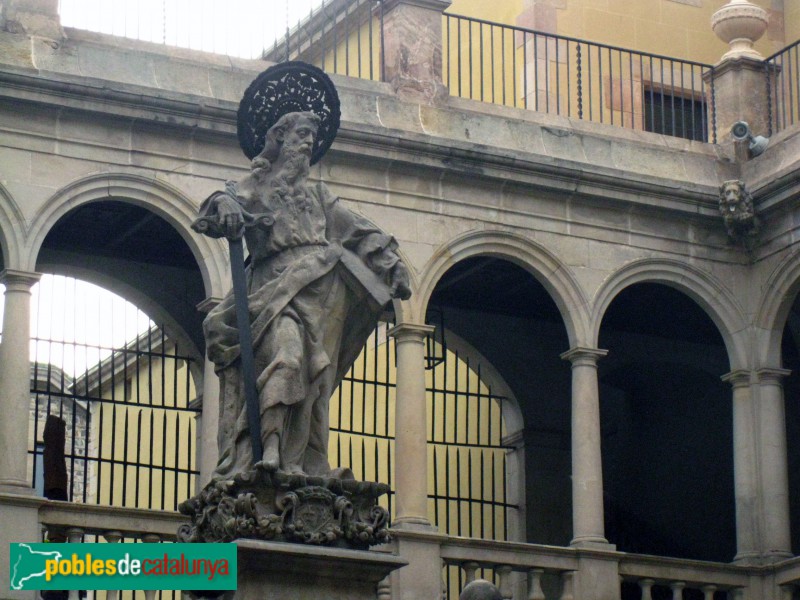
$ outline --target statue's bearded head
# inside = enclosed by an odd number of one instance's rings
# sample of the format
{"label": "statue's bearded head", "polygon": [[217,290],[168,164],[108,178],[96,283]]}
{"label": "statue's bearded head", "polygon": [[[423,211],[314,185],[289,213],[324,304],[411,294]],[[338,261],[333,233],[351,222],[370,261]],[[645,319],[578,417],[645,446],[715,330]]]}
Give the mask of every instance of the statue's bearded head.
{"label": "statue's bearded head", "polygon": [[307,156],[309,160],[313,151],[318,129],[320,122],[320,118],[312,112],[293,112],[282,116],[267,132],[264,148],[257,158],[265,159],[273,164],[284,152],[297,153]]}

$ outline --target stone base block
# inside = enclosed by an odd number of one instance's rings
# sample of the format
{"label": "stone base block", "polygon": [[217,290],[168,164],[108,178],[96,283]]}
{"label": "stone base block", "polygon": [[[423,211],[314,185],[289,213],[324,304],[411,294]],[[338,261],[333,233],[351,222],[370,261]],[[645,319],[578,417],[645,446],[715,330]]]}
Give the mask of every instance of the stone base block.
{"label": "stone base block", "polygon": [[237,540],[238,552],[238,588],[236,592],[225,597],[234,600],[375,600],[377,584],[391,572],[407,564],[403,559],[387,553],[252,540]]}

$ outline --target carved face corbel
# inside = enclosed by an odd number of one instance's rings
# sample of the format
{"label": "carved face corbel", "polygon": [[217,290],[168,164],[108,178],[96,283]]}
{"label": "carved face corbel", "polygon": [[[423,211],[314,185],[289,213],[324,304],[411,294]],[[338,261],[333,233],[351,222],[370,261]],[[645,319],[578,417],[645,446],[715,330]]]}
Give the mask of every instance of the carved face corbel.
{"label": "carved face corbel", "polygon": [[746,189],[744,182],[740,180],[729,180],[722,183],[719,189],[719,210],[722,216],[728,235],[735,240],[745,239],[754,236],[757,230],[757,222],[751,195]]}

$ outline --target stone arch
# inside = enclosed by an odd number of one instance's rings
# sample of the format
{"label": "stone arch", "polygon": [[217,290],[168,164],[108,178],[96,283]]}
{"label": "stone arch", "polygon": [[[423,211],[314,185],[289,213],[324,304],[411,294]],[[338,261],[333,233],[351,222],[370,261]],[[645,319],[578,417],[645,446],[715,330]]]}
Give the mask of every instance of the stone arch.
{"label": "stone arch", "polygon": [[592,306],[590,347],[597,347],[602,320],[611,303],[622,290],[634,284],[643,282],[662,283],[683,292],[698,304],[712,320],[722,336],[729,358],[731,370],[747,367],[748,358],[745,331],[747,327],[740,304],[721,283],[707,273],[695,267],[682,262],[666,259],[641,259],[628,264],[608,278],[597,292]]}
{"label": "stone arch", "polygon": [[800,291],[800,252],[794,252],[788,256],[776,266],[770,274],[766,284],[761,287],[763,291],[756,314],[755,327],[758,338],[756,346],[756,360],[759,366],[779,366],[781,359],[781,345],[784,329],[789,313],[797,295]]}
{"label": "stone arch", "polygon": [[226,254],[223,243],[194,233],[190,228],[197,212],[197,205],[176,188],[164,182],[131,174],[112,173],[108,174],[93,175],[76,181],[56,192],[37,213],[28,229],[26,269],[34,270],[39,252],[48,233],[57,222],[72,209],[90,202],[102,200],[118,200],[132,203],[148,209],[171,224],[192,251],[203,279],[207,297],[225,295],[228,268],[225,262]]}
{"label": "stone arch", "polygon": [[467,258],[480,255],[497,257],[514,263],[526,270],[544,287],[557,306],[565,326],[570,346],[585,345],[588,333],[587,300],[577,281],[564,264],[551,252],[537,243],[516,234],[500,231],[470,231],[441,247],[435,252],[422,272],[416,301],[412,296],[413,307],[409,312],[411,317],[422,320],[427,306],[439,280],[455,264]]}
{"label": "stone arch", "polygon": [[20,251],[24,244],[20,236],[22,232],[22,225],[25,221],[16,201],[7,189],[0,182],[0,249],[4,263],[4,268],[24,269],[22,262]]}

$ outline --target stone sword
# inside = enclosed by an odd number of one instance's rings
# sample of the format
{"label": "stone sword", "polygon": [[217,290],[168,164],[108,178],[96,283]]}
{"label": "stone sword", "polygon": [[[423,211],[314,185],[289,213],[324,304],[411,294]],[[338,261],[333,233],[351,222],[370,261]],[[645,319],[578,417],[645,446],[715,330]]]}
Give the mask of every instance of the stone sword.
{"label": "stone sword", "polygon": [[[260,414],[256,384],[252,337],[249,313],[243,244],[244,231],[250,227],[270,228],[274,223],[274,217],[271,213],[251,214],[242,208],[243,225],[234,236],[226,235],[218,221],[209,217],[200,217],[192,224],[192,228],[199,233],[215,238],[226,237],[229,244],[234,300],[239,339],[242,376],[244,382],[246,410],[254,464],[262,459],[263,449],[261,439]],[[235,182],[226,181],[224,194],[238,202]]]}

